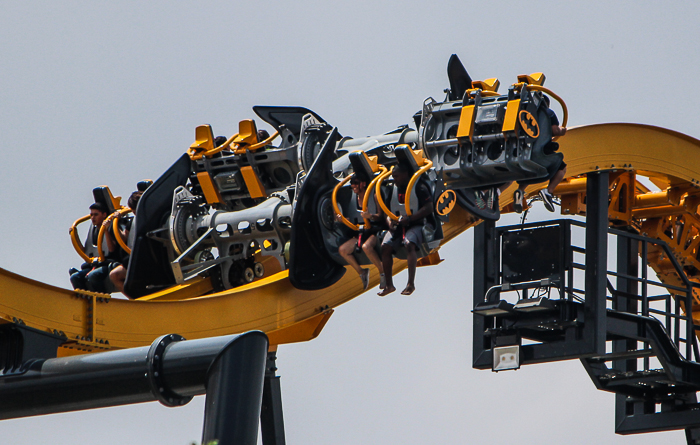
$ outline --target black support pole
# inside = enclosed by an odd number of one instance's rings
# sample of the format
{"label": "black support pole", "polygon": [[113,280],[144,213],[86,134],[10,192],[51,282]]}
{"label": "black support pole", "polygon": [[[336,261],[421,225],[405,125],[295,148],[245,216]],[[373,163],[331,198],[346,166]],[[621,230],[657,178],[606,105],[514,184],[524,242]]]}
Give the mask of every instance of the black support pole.
{"label": "black support pole", "polygon": [[606,307],[608,214],[608,199],[609,175],[607,171],[588,173],[587,178],[586,213],[585,301],[584,312],[584,335],[591,353],[605,354],[606,331]]}
{"label": "black support pole", "polygon": [[[208,378],[209,367],[222,350],[227,352],[228,359],[233,354],[241,354],[237,359],[243,368],[235,372],[239,379],[259,383],[261,393],[264,368],[264,360],[269,341],[263,332],[254,331],[240,335],[233,335],[186,341],[174,334],[164,336],[156,340],[151,346],[68,357],[35,360],[25,363],[22,372],[0,378],[0,420],[145,402],[158,401],[167,406],[180,406],[186,404],[193,396],[204,394]],[[260,400],[253,424],[257,430]],[[246,363],[257,361],[257,368]]]}
{"label": "black support pole", "polygon": [[265,379],[263,391],[261,415],[260,419],[262,440],[263,445],[285,445],[286,443],[284,428],[281,393],[280,377],[276,375],[276,351],[268,351],[265,373]]}
{"label": "black support pole", "polygon": [[[617,272],[622,275],[633,277],[638,277],[639,259],[639,241],[623,236],[617,236]],[[625,295],[638,295],[638,282],[631,278],[619,276],[616,283],[618,291],[626,294],[616,295],[613,300],[613,309],[623,312],[638,314],[638,300]],[[627,416],[629,411],[632,407],[628,405],[628,398],[626,394],[615,393],[615,411],[616,425],[622,424]],[[613,352],[618,353],[637,350],[637,340],[614,340],[613,345]],[[613,362],[613,367],[620,372],[633,372],[637,370],[636,358],[631,360],[619,360]]]}
{"label": "black support pole", "polygon": [[[485,220],[474,228],[474,251],[473,274],[473,307],[482,302],[489,288],[497,284],[498,278],[500,252],[494,252],[495,221]],[[491,348],[490,341],[487,346],[483,333],[486,326],[492,323],[493,318],[474,315],[472,319],[473,323],[473,366],[478,367],[490,366],[492,358],[486,351]],[[497,299],[499,294],[495,294],[493,298]]]}
{"label": "black support pole", "polygon": [[261,339],[265,341],[244,343],[230,342],[213,361],[207,372],[205,409],[202,445],[255,445],[257,441],[258,424],[261,410],[263,382],[267,349],[267,338]]}

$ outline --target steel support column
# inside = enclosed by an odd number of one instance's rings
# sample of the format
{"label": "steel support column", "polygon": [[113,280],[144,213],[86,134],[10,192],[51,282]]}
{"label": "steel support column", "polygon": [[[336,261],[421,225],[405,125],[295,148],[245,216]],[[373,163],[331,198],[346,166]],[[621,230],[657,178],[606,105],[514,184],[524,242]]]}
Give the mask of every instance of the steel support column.
{"label": "steel support column", "polygon": [[[489,288],[499,283],[498,279],[500,252],[495,251],[493,239],[495,235],[495,221],[485,220],[480,224],[476,225],[474,232],[473,290],[473,307],[482,302]],[[480,358],[486,350],[491,348],[490,341],[487,345],[484,333],[486,325],[492,323],[493,317],[472,316],[473,324],[473,365],[480,362]],[[493,299],[498,299],[500,294],[496,293]],[[486,359],[491,360],[490,355]]]}
{"label": "steel support column", "polygon": [[280,377],[276,375],[276,351],[268,351],[265,373],[265,378],[262,399],[262,406],[260,419],[262,440],[263,445],[286,445],[281,395]]}
{"label": "steel support column", "polygon": [[[617,273],[634,278],[638,276],[639,258],[639,242],[623,236],[617,236]],[[617,278],[616,289],[621,293],[613,297],[613,309],[633,314],[638,314],[638,301],[623,294],[638,295],[638,281],[620,276]],[[622,425],[629,412],[633,410],[632,402],[628,402],[628,395],[615,393],[615,425]],[[613,340],[613,352],[618,353],[637,350],[637,341],[629,339],[630,340]],[[613,362],[613,367],[621,372],[632,372],[637,370],[637,360],[619,360]]]}
{"label": "steel support column", "polygon": [[584,336],[587,340],[590,351],[601,355],[605,353],[606,329],[606,302],[608,227],[608,199],[609,175],[607,171],[592,173],[588,173],[587,178],[586,217],[586,240],[585,277]]}
{"label": "steel support column", "polygon": [[245,343],[232,341],[224,347],[211,364],[207,372],[206,387],[206,396],[202,445],[255,445],[257,441],[258,424],[261,410],[264,374],[267,349],[260,348],[261,344]]}

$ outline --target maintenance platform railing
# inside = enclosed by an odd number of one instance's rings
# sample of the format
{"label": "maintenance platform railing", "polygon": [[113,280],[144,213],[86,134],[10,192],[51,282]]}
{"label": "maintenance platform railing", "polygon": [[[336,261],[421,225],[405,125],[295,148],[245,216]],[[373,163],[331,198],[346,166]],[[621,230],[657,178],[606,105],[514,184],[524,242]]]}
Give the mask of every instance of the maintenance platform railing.
{"label": "maintenance platform railing", "polygon": [[[608,228],[607,214],[595,208],[607,209],[607,172],[588,176],[589,211],[585,222],[567,219],[503,227],[484,221],[475,232],[473,367],[498,371],[518,368],[522,365],[569,359],[580,359],[597,388],[616,394],[616,432],[622,434],[685,429],[689,443],[699,443],[700,409],[696,395],[700,388],[700,354],[698,346],[698,326],[692,317],[695,295],[700,295],[700,284],[689,280],[682,265],[665,242],[620,229]],[[650,261],[669,261],[674,272],[657,278],[650,268]],[[593,200],[602,201],[591,206]]]}

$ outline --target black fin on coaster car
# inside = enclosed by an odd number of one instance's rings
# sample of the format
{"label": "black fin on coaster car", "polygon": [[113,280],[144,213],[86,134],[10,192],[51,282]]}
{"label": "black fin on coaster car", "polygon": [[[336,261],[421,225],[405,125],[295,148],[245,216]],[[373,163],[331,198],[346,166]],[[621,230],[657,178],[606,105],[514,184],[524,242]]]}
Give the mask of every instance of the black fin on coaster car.
{"label": "black fin on coaster car", "polygon": [[184,186],[190,174],[191,164],[190,156],[183,154],[165,173],[146,189],[139,201],[137,214],[135,217],[132,230],[135,230],[134,242],[129,261],[126,280],[124,286],[124,293],[131,298],[138,298],[168,286],[175,285],[175,279],[169,263],[167,250],[163,242],[147,237],[148,233],[161,228],[171,213],[174,190],[179,186]]}
{"label": "black fin on coaster car", "polygon": [[472,80],[459,58],[456,54],[453,54],[448,61],[447,72],[450,83],[449,101],[461,100],[467,89],[471,88]]}
{"label": "black fin on coaster car", "polygon": [[307,290],[316,290],[328,287],[340,280],[346,271],[344,267],[334,261],[325,248],[320,222],[319,212],[320,208],[319,203],[322,198],[333,190],[338,181],[333,175],[332,166],[335,147],[338,137],[338,130],[334,127],[325,142],[319,154],[305,178],[302,186],[299,190],[293,217],[290,244],[289,277],[291,284],[298,289]]}
{"label": "black fin on coaster car", "polygon": [[254,106],[253,111],[263,120],[274,127],[277,131],[281,131],[281,126],[285,126],[289,130],[290,130],[296,139],[300,139],[301,126],[303,116],[310,113],[319,121],[326,122],[320,116],[311,110],[303,107],[289,106]]}
{"label": "black fin on coaster car", "polygon": [[[455,190],[457,197],[457,202],[468,211],[480,219],[496,221],[500,218],[500,208],[498,198],[497,188],[493,188],[480,190],[474,189],[463,189]],[[489,201],[489,193],[492,193],[492,199]]]}

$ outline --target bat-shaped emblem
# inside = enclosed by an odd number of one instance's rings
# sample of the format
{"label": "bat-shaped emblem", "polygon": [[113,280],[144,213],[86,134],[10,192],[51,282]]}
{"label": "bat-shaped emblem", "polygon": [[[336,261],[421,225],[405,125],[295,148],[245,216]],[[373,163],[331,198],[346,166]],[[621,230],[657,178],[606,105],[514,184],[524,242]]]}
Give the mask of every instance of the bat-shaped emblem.
{"label": "bat-shaped emblem", "polygon": [[538,138],[540,131],[539,126],[536,119],[532,114],[525,110],[521,110],[518,115],[518,119],[522,129],[524,130],[527,135],[533,138]]}
{"label": "bat-shaped emblem", "polygon": [[441,194],[437,201],[436,206],[436,211],[439,215],[444,216],[450,213],[454,207],[456,203],[456,193],[452,190],[447,190]]}

